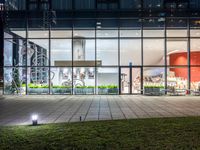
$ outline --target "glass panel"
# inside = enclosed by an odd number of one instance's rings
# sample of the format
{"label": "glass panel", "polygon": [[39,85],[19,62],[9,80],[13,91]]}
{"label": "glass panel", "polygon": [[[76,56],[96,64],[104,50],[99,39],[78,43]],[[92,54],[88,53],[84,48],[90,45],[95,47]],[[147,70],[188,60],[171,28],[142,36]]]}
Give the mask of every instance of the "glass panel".
{"label": "glass panel", "polygon": [[188,90],[188,84],[187,86],[188,80],[188,68],[184,67],[186,68],[180,67],[170,67],[169,69],[168,67],[167,78],[167,84],[168,94],[173,95],[185,95],[186,93],[187,88]]}
{"label": "glass panel", "polygon": [[97,30],[97,37],[118,37],[118,30]]}
{"label": "glass panel", "polygon": [[[5,39],[4,42],[4,66],[26,66],[26,40],[24,39]],[[6,35],[11,37],[13,36],[10,35]]]}
{"label": "glass panel", "polygon": [[120,37],[141,37],[141,30],[120,30]]}
{"label": "glass panel", "polygon": [[3,76],[4,78],[3,72],[3,68],[0,67],[0,95],[3,95],[3,89],[4,83]]}
{"label": "glass panel", "polygon": [[45,67],[32,67],[30,68],[29,66],[27,73],[27,78],[28,90],[28,94],[49,94],[49,68]]}
{"label": "glass panel", "polygon": [[118,68],[97,68],[97,82],[98,90],[98,94],[118,94],[118,89],[119,77]]}
{"label": "glass panel", "polygon": [[192,93],[190,94],[196,95],[200,95],[200,75],[199,77],[200,71],[200,67],[191,67],[191,87]]}
{"label": "glass panel", "polygon": [[70,68],[63,68],[65,67],[61,68],[61,67],[54,68],[52,66],[50,74],[51,76],[51,94],[72,94],[72,69]]}
{"label": "glass panel", "polygon": [[27,55],[28,59],[27,60],[28,66],[48,66],[49,64],[49,40],[47,39],[29,39],[27,47]]}
{"label": "glass panel", "polygon": [[164,30],[143,30],[143,36],[146,37],[164,37]]}
{"label": "glass panel", "polygon": [[99,29],[117,29],[118,28],[118,24],[119,24],[117,19],[98,19],[96,23],[96,28]]}
{"label": "glass panel", "polygon": [[141,69],[139,68],[132,68],[132,94],[136,94],[141,93]]}
{"label": "glass panel", "polygon": [[77,39],[73,39],[73,61],[74,59],[73,65],[76,66],[95,66],[95,40],[93,40],[82,38],[75,38]]}
{"label": "glass panel", "polygon": [[[7,19],[6,21],[6,25],[4,31],[9,34],[16,38],[26,38],[26,20],[24,20],[26,19],[22,20],[14,19],[16,20],[11,19]],[[4,37],[5,38],[10,38],[5,35],[4,36]]]}
{"label": "glass panel", "polygon": [[18,67],[10,67],[8,68],[4,68],[4,94],[10,94],[8,95],[15,94],[26,94],[26,68]]}
{"label": "glass panel", "polygon": [[78,19],[80,20],[76,19],[78,20],[74,20],[74,28],[77,29],[94,29],[96,26],[96,20],[90,19]]}
{"label": "glass panel", "polygon": [[72,31],[70,30],[51,30],[51,37],[54,38],[71,38],[72,36]]}
{"label": "glass panel", "polygon": [[74,30],[73,33],[74,34],[73,37],[81,37],[86,38],[84,37],[90,38],[94,38],[95,36],[95,30]]}
{"label": "glass panel", "polygon": [[49,31],[47,30],[43,31],[39,31],[29,30],[28,33],[28,37],[31,38],[49,38]]}
{"label": "glass panel", "polygon": [[199,60],[200,56],[200,39],[191,39],[190,46],[191,44],[190,53],[190,64],[193,65],[200,65],[200,58]]}
{"label": "glass panel", "polygon": [[187,30],[167,30],[167,36],[170,37],[187,37]]}
{"label": "glass panel", "polygon": [[112,40],[108,39],[106,40],[102,39],[98,39],[97,42],[97,62],[98,60],[100,64],[98,65],[118,65],[118,40]]}
{"label": "glass panel", "polygon": [[190,36],[193,37],[200,37],[200,18],[193,18],[195,19],[191,19],[190,22]]}
{"label": "glass panel", "polygon": [[121,39],[120,42],[120,62],[122,66],[137,65],[141,65],[141,40],[139,39]]}
{"label": "glass panel", "polygon": [[95,68],[93,67],[83,67],[79,68],[75,67],[74,69],[73,67],[73,80],[74,94],[94,94],[95,92]]}
{"label": "glass panel", "polygon": [[95,0],[75,0],[75,9],[95,9]]}
{"label": "glass panel", "polygon": [[72,66],[72,40],[70,39],[52,39],[51,42],[51,66]]}
{"label": "glass panel", "polygon": [[171,39],[167,39],[167,59],[168,65],[172,66],[177,65],[186,65],[188,64],[187,55],[187,40],[189,39],[185,38],[178,39],[176,38],[169,38]]}
{"label": "glass panel", "polygon": [[49,38],[49,29],[48,31],[49,25],[49,20],[47,19],[31,19],[29,20],[28,21],[28,38]]}
{"label": "glass panel", "polygon": [[141,0],[120,0],[120,5],[121,9],[140,9],[141,7]]}
{"label": "glass panel", "polygon": [[143,47],[144,54],[143,57],[144,61],[144,65],[164,65],[164,39],[144,39],[143,44],[144,44]]}
{"label": "glass panel", "polygon": [[154,8],[155,9],[159,9],[163,8],[163,4],[164,0],[144,0],[143,4],[144,3],[143,5],[144,9],[149,9]]}
{"label": "glass panel", "polygon": [[165,93],[164,91],[165,87],[165,69],[160,67],[153,67],[155,68],[150,67],[146,67],[144,68],[143,69],[143,76],[144,90],[144,94],[151,95],[161,95]]}
{"label": "glass panel", "polygon": [[52,9],[59,10],[68,10],[72,9],[72,0],[55,0],[57,1],[53,0],[52,1]]}
{"label": "glass panel", "polygon": [[72,29],[73,24],[72,21],[73,20],[59,19],[55,18],[57,19],[53,19],[54,24],[53,22],[51,25],[51,29],[58,29],[62,30],[62,29],[66,30],[67,29]]}
{"label": "glass panel", "polygon": [[130,68],[121,68],[121,93],[124,94],[129,94],[130,92]]}
{"label": "glass panel", "polygon": [[171,29],[176,28],[185,28],[186,30],[187,26],[187,19],[181,18],[167,18],[166,22],[166,26],[169,30],[170,27]]}
{"label": "glass panel", "polygon": [[140,19],[120,19],[120,28],[123,29],[140,29],[142,25],[142,20]]}

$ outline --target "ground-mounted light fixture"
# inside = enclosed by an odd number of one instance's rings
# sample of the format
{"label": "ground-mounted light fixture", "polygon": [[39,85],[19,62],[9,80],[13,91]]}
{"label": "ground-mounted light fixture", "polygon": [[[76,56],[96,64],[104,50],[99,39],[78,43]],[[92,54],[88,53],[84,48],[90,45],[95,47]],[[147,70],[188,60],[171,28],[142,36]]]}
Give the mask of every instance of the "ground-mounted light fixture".
{"label": "ground-mounted light fixture", "polygon": [[32,125],[35,126],[38,124],[38,116],[39,115],[35,114],[31,116],[32,121]]}

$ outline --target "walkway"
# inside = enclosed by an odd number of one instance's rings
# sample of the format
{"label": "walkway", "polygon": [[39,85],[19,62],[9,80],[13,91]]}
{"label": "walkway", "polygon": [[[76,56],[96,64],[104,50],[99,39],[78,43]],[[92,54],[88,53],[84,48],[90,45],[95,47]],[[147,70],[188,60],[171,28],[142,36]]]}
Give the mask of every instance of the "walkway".
{"label": "walkway", "polygon": [[185,96],[177,97],[170,97],[164,96],[160,97],[146,96],[134,96],[130,95],[122,96],[115,96],[113,95],[109,96],[104,96],[93,95],[89,96],[0,96],[0,125],[22,125],[31,123],[30,116],[35,113],[39,115],[39,123],[48,123],[71,122],[80,121],[80,118],[82,121],[101,120],[123,119],[138,118],[168,117],[191,116],[200,116],[200,97]]}

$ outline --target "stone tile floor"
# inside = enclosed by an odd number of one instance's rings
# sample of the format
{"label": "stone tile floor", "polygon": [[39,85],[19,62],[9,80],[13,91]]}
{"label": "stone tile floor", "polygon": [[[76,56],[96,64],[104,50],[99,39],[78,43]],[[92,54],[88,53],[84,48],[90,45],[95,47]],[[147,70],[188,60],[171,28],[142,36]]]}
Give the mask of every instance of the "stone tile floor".
{"label": "stone tile floor", "polygon": [[131,95],[114,95],[108,96],[104,95],[74,96],[69,96],[0,96],[0,125],[22,125],[31,124],[31,114],[38,114],[39,118],[39,123],[50,123],[69,122],[73,122],[80,121],[81,116],[82,121],[103,120],[125,119],[136,118],[145,118],[168,117],[193,116],[200,116],[200,97],[186,96],[169,96],[163,96],[159,97],[153,96]]}

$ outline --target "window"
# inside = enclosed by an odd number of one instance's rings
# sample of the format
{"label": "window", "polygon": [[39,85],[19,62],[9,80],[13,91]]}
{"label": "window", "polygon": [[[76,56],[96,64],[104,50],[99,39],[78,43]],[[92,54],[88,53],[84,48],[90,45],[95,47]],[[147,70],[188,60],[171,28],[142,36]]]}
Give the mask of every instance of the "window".
{"label": "window", "polygon": [[141,40],[139,39],[121,39],[120,42],[120,64],[123,66],[129,66],[130,64],[135,65],[141,65]]}
{"label": "window", "polygon": [[112,65],[116,65],[114,66],[118,65],[118,40],[110,39],[98,39],[97,42],[97,59],[98,63],[101,63],[98,65],[103,65],[101,66],[108,65],[106,66]]}
{"label": "window", "polygon": [[141,0],[120,0],[120,8],[123,9],[140,9],[141,7]]}
{"label": "window", "polygon": [[51,39],[51,66],[58,66],[56,67],[63,66],[71,66],[72,64],[72,40],[70,39]]}
{"label": "window", "polygon": [[118,68],[97,68],[97,86],[98,94],[118,94],[119,90],[118,91],[119,87],[118,88],[119,79]]}
{"label": "window", "polygon": [[95,40],[82,38],[78,37],[80,38],[77,38],[73,39],[73,61],[74,59],[73,65],[76,66],[95,66]]}
{"label": "window", "polygon": [[92,67],[74,67],[73,70],[73,80],[74,94],[94,94],[95,92],[95,69]]}
{"label": "window", "polygon": [[27,45],[27,55],[28,59],[27,60],[28,66],[48,66],[49,64],[49,40],[47,39],[29,39]]}
{"label": "window", "polygon": [[144,39],[143,42],[143,55],[144,65],[148,65],[152,66],[159,65],[164,65],[164,60],[165,56],[164,53],[164,39]]}
{"label": "window", "polygon": [[188,39],[186,38],[171,38],[167,39],[167,59],[168,65],[172,66],[177,65],[186,65],[188,64],[187,60],[188,62]]}
{"label": "window", "polygon": [[51,94],[72,94],[72,68],[66,67],[55,67],[57,68],[52,67],[51,70]]}
{"label": "window", "polygon": [[27,73],[27,82],[28,90],[28,94],[49,94],[49,68],[47,67],[29,67]]}

